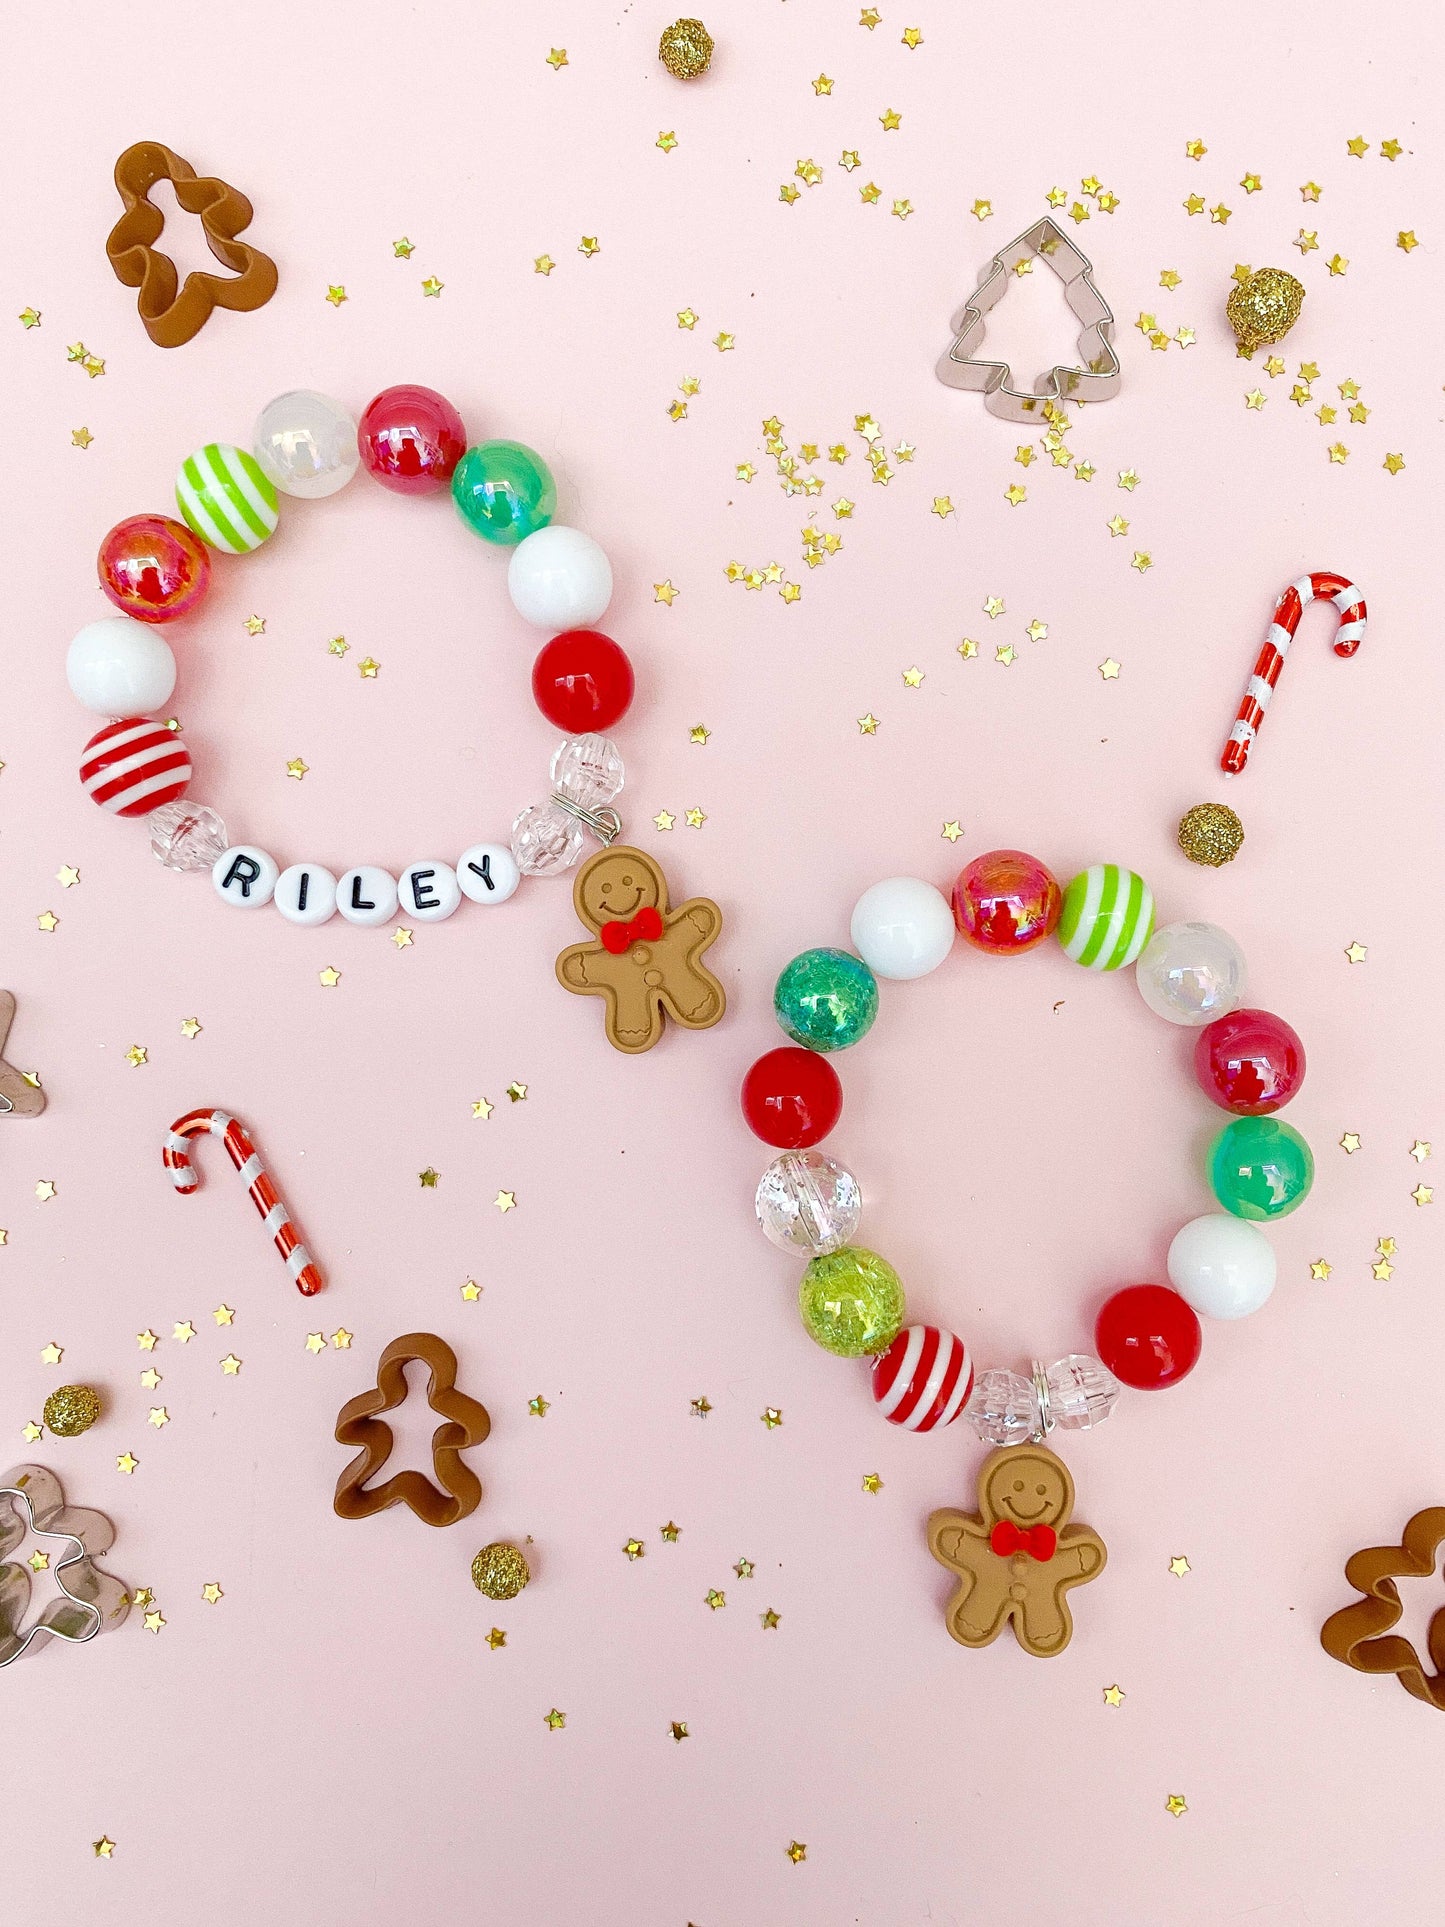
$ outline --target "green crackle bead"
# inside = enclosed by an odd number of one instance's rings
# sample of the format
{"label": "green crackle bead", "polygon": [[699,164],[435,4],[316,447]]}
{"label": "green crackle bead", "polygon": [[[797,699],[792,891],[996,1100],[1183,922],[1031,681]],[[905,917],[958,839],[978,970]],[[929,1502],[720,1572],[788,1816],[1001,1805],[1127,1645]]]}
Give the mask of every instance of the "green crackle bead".
{"label": "green crackle bead", "polygon": [[1308,1143],[1296,1129],[1273,1116],[1240,1116],[1225,1126],[1212,1145],[1208,1159],[1209,1178],[1218,1200],[1230,1213],[1248,1220],[1270,1220],[1288,1215],[1304,1201],[1314,1181],[1314,1160]]}
{"label": "green crackle bead", "polygon": [[556,506],[556,486],[550,470],[537,452],[513,440],[493,440],[469,447],[452,476],[452,498],[462,518],[475,533],[496,545],[513,546],[551,522]]}
{"label": "green crackle bead", "polygon": [[806,1331],[822,1348],[845,1358],[884,1352],[902,1327],[906,1302],[900,1280],[890,1265],[879,1255],[863,1247],[846,1246],[835,1252],[815,1257],[806,1268],[799,1289],[799,1309]]}
{"label": "green crackle bead", "polygon": [[779,1024],[794,1042],[817,1051],[828,1052],[848,1047],[864,1036],[876,1018],[878,1002],[877,982],[868,966],[850,952],[825,947],[805,951],[792,960],[778,978],[774,995],[774,1008]]}

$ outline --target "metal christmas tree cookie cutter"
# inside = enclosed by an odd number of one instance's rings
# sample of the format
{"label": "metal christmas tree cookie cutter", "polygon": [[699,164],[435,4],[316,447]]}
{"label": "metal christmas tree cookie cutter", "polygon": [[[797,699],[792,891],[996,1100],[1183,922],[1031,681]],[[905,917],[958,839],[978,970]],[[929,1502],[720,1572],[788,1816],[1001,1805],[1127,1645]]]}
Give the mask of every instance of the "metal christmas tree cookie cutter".
{"label": "metal christmas tree cookie cutter", "polygon": [[[988,412],[1007,420],[1026,423],[1069,400],[1086,403],[1112,399],[1119,390],[1122,370],[1112,344],[1114,313],[1094,284],[1091,262],[1050,216],[1044,216],[992,257],[970,299],[952,320],[955,340],[936,365],[939,379],[949,386],[983,393]],[[1015,387],[1008,364],[976,355],[985,335],[984,317],[1006,292],[1010,278],[1026,260],[1041,259],[1060,280],[1068,306],[1083,326],[1077,342],[1078,365],[1056,365],[1040,374],[1032,391]]]}
{"label": "metal christmas tree cookie cutter", "polygon": [[[55,1638],[77,1645],[119,1625],[127,1615],[131,1597],[121,1582],[92,1563],[114,1543],[114,1528],[104,1514],[66,1504],[59,1479],[43,1466],[21,1465],[0,1476],[0,1670]],[[51,1553],[48,1567],[60,1591],[28,1628],[23,1624],[30,1600],[30,1576],[23,1565],[8,1558],[31,1536],[63,1540],[69,1548],[62,1558]]]}

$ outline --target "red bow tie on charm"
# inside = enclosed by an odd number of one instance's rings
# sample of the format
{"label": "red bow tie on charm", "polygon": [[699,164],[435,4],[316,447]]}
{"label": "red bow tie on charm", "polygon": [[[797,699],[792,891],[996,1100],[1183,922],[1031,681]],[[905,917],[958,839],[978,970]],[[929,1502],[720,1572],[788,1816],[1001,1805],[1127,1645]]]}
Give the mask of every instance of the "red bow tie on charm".
{"label": "red bow tie on charm", "polygon": [[608,953],[615,955],[623,955],[635,941],[656,941],[663,936],[663,924],[659,910],[654,906],[646,906],[630,921],[613,920],[603,924],[600,933],[601,940]]}
{"label": "red bow tie on charm", "polygon": [[1001,1557],[1008,1557],[1018,1552],[1023,1552],[1042,1562],[1046,1562],[1054,1556],[1058,1535],[1053,1527],[1041,1523],[1022,1529],[1010,1520],[999,1520],[992,1529],[989,1542],[992,1552]]}

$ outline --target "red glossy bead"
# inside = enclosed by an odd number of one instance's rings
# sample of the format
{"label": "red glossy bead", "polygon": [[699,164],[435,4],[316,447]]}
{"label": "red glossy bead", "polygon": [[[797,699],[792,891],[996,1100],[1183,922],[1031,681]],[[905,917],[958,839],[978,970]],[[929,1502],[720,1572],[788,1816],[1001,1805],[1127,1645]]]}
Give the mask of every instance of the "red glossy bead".
{"label": "red glossy bead", "polygon": [[209,585],[212,561],[205,545],[185,524],[158,514],[141,514],[127,518],[110,530],[102,542],[97,559],[99,579],[106,596],[124,613],[143,622],[160,623],[186,614],[196,607]]}
{"label": "red glossy bead", "polygon": [[606,731],[618,721],[630,706],[634,692],[634,674],[629,660],[622,648],[601,632],[583,629],[556,634],[539,652],[532,670],[533,697],[545,717],[569,736]]}
{"label": "red glossy bead", "polygon": [[1031,948],[1053,932],[1060,914],[1062,895],[1058,881],[1038,859],[1015,849],[989,851],[973,859],[958,875],[951,894],[954,919],[961,934],[977,948],[999,955],[1014,954]]}
{"label": "red glossy bead", "polygon": [[1177,1292],[1158,1284],[1146,1283],[1127,1287],[1111,1295],[1099,1312],[1095,1329],[1095,1347],[1100,1360],[1125,1384],[1140,1390],[1162,1389],[1177,1383],[1193,1369],[1201,1350],[1201,1326],[1195,1311]]}
{"label": "red glossy bead", "polygon": [[783,1149],[804,1149],[821,1141],[835,1127],[842,1110],[842,1087],[837,1072],[822,1054],[797,1046],[783,1046],[766,1053],[751,1066],[744,1079],[741,1092],[742,1108],[750,1128],[765,1142]]}
{"label": "red glossy bead", "polygon": [[1258,1009],[1239,1009],[1213,1021],[1198,1034],[1195,1049],[1195,1073],[1202,1090],[1219,1105],[1241,1115],[1265,1115],[1282,1107],[1300,1090],[1307,1062],[1301,1039],[1291,1026],[1273,1013]]}
{"label": "red glossy bead", "polygon": [[446,398],[426,386],[402,384],[383,390],[367,406],[358,426],[358,446],[363,463],[374,478],[394,491],[411,494],[436,493],[448,487],[453,473],[466,450],[466,433],[460,414]]}

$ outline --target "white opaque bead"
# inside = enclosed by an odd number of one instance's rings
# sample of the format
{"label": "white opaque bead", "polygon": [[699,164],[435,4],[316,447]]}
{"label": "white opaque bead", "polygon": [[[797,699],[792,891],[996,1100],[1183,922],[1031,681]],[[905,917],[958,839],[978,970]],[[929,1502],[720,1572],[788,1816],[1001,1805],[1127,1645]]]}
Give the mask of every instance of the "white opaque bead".
{"label": "white opaque bead", "polygon": [[461,891],[456,872],[440,859],[424,859],[405,867],[398,880],[398,896],[402,912],[420,922],[438,922],[451,916],[461,904]]}
{"label": "white opaque bead", "polygon": [[1136,981],[1143,1000],[1157,1015],[1182,1026],[1201,1027],[1241,1005],[1244,993],[1245,961],[1239,946],[1227,932],[1207,922],[1184,922],[1167,925],[1156,931],[1136,961]]}
{"label": "white opaque bead", "polygon": [[853,909],[850,930],[853,946],[876,976],[894,980],[909,980],[928,974],[942,963],[951,950],[956,932],[951,906],[939,890],[921,879],[904,876],[882,880],[865,891]]}
{"label": "white opaque bead", "polygon": [[462,852],[457,864],[457,878],[460,889],[470,901],[482,904],[498,904],[510,898],[520,885],[520,869],[510,849],[497,844],[479,843]]}
{"label": "white opaque bead", "polygon": [[72,693],[83,706],[101,716],[122,717],[153,711],[168,702],[176,680],[176,663],[169,645],[153,626],[120,615],[93,621],[79,630],[71,641],[66,657],[66,675]]}
{"label": "white opaque bead", "polygon": [[326,923],[337,911],[337,880],[330,871],[316,864],[302,863],[291,866],[279,876],[274,891],[274,900],[279,911],[289,922],[311,928]]}
{"label": "white opaque bead", "polygon": [[1173,1287],[1199,1314],[1221,1319],[1241,1319],[1260,1309],[1269,1298],[1276,1282],[1276,1257],[1271,1243],[1255,1225],[1227,1213],[1205,1214],[1183,1225],[1170,1245],[1166,1264]]}
{"label": "white opaque bead", "polygon": [[398,891],[396,881],[388,872],[376,866],[364,865],[347,870],[337,883],[337,906],[344,919],[355,924],[370,927],[377,926],[390,920],[398,908]]}
{"label": "white opaque bead", "polygon": [[271,901],[279,876],[279,867],[268,853],[256,846],[237,845],[225,849],[212,868],[213,885],[225,902],[241,908],[258,908]]}
{"label": "white opaque bead", "polygon": [[528,622],[555,632],[590,626],[599,621],[610,603],[613,583],[610,562],[599,544],[580,530],[554,523],[527,536],[514,550],[508,566],[508,587],[515,609]]}
{"label": "white opaque bead", "polygon": [[360,462],[356,420],[342,404],[314,390],[293,390],[276,397],[263,408],[254,429],[254,453],[263,470],[280,490],[295,497],[317,499],[335,494],[352,479]]}

